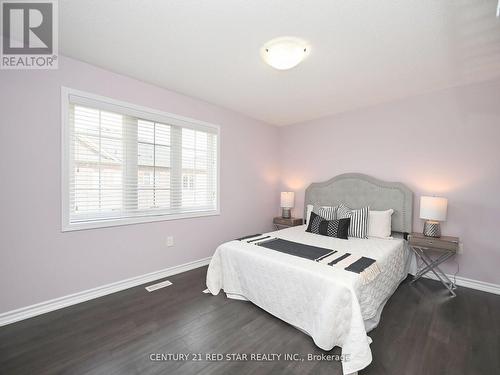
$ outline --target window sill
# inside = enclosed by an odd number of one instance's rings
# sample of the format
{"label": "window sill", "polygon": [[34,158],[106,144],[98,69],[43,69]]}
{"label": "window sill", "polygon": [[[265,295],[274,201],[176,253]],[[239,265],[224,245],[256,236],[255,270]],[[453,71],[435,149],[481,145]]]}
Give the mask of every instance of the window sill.
{"label": "window sill", "polygon": [[68,224],[70,223],[63,223],[61,232],[64,232],[111,227],[155,222],[185,219],[192,218],[214,216],[220,215],[220,210],[216,210],[212,211],[183,213],[164,215],[137,217],[133,218],[115,219],[95,221],[76,223]]}

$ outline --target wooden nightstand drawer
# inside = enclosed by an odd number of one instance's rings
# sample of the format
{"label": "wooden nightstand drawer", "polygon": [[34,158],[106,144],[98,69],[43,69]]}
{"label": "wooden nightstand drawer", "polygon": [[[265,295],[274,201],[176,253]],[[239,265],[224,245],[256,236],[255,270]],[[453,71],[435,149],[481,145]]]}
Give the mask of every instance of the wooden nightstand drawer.
{"label": "wooden nightstand drawer", "polygon": [[303,219],[299,218],[293,218],[287,219],[280,217],[275,217],[273,220],[273,224],[281,226],[287,226],[291,227],[301,225],[303,224]]}
{"label": "wooden nightstand drawer", "polygon": [[458,251],[459,244],[458,242],[458,238],[455,237],[443,236],[439,238],[426,237],[426,236],[418,234],[411,234],[409,238],[409,242],[410,246],[418,246],[428,248],[442,249],[445,250]]}

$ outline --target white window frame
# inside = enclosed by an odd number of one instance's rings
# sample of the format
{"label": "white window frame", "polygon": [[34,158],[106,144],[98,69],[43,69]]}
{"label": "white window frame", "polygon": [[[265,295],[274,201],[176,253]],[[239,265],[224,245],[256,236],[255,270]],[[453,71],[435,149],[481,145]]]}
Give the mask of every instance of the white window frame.
{"label": "white window frame", "polygon": [[[101,228],[134,224],[143,223],[212,216],[220,215],[220,185],[221,143],[220,126],[206,122],[153,109],[70,88],[61,86],[61,181],[62,203],[62,232],[89,229]],[[70,223],[70,191],[69,187],[70,171],[69,172],[70,164],[69,116],[70,96],[75,96],[92,101],[99,101],[105,110],[106,104],[123,107],[130,111],[136,111],[142,114],[147,113],[150,121],[198,129],[208,127],[214,129],[217,136],[217,176],[216,209],[208,211],[200,211],[169,214],[161,213],[154,215],[137,217],[97,220],[86,222]]]}

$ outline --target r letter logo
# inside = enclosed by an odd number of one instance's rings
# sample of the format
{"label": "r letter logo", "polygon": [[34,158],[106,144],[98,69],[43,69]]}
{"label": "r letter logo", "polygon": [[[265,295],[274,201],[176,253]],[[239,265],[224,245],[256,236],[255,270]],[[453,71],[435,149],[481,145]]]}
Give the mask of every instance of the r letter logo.
{"label": "r letter logo", "polygon": [[57,4],[55,0],[36,1],[2,0],[1,5],[2,36],[1,61],[0,68],[5,69],[57,69],[58,53],[58,41]]}

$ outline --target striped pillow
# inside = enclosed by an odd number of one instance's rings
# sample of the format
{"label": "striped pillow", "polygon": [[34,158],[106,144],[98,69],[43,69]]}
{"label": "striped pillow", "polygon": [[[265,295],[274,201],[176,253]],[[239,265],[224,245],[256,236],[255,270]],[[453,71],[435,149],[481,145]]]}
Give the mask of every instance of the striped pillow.
{"label": "striped pillow", "polygon": [[315,206],[313,210],[313,212],[322,217],[323,219],[328,220],[333,220],[337,219],[337,212],[338,206],[324,206],[318,207],[320,206]]}
{"label": "striped pillow", "polygon": [[348,207],[343,204],[339,204],[337,211],[337,219],[346,218],[351,218],[348,236],[350,237],[363,238],[368,238],[368,230],[369,210],[369,206],[356,210],[352,210]]}

